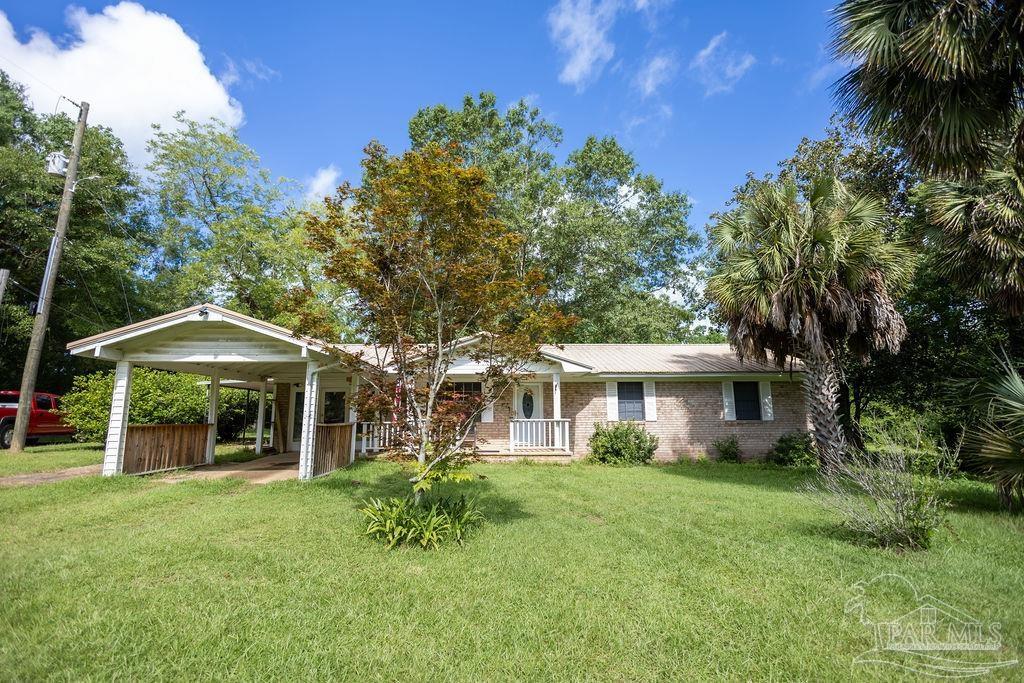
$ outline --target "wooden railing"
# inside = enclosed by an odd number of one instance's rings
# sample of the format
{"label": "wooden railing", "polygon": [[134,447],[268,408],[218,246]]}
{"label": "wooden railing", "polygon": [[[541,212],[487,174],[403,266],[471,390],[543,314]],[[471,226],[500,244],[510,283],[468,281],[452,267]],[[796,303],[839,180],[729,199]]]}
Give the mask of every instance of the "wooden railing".
{"label": "wooden railing", "polygon": [[351,462],[352,436],[355,423],[321,423],[316,425],[316,431],[312,472],[313,477],[322,476],[347,465]]}
{"label": "wooden railing", "polygon": [[569,419],[512,419],[509,424],[509,449],[511,453],[517,450],[558,450],[569,452]]}
{"label": "wooden railing", "polygon": [[129,425],[127,428],[124,455],[123,472],[127,474],[139,474],[194,466],[204,464],[209,431],[214,426],[206,424],[151,424],[147,425]]}
{"label": "wooden railing", "polygon": [[391,449],[394,445],[397,431],[393,422],[364,422],[359,425],[359,433],[357,440],[357,446],[360,454],[376,453]]}

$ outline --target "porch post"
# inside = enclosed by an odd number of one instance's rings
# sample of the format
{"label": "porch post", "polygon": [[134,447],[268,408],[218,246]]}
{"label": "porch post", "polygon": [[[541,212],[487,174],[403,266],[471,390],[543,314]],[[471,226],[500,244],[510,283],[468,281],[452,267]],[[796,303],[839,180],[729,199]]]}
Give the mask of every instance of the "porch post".
{"label": "porch post", "polygon": [[354,400],[360,383],[360,379],[358,375],[354,374],[350,383],[350,395],[348,405],[348,421],[352,423],[349,463],[351,464],[355,462],[356,443],[357,437],[356,433],[358,424],[358,416]]}
{"label": "porch post", "polygon": [[255,452],[257,455],[262,454],[265,422],[266,397],[267,391],[267,381],[263,380],[260,390],[258,404],[258,410],[256,428],[256,437]]}
{"label": "porch post", "polygon": [[209,394],[207,423],[208,425],[208,430],[206,454],[205,460],[206,464],[211,465],[215,463],[215,451],[217,432],[217,418],[219,401],[220,375],[216,372],[210,375]]}
{"label": "porch post", "polygon": [[120,360],[116,365],[112,398],[102,469],[102,476],[112,476],[123,472],[124,449],[128,422],[132,368],[132,363]]}
{"label": "porch post", "polygon": [[271,448],[276,449],[275,440],[275,426],[277,419],[277,385],[276,384],[270,392],[271,402],[271,408],[269,438]]}
{"label": "porch post", "polygon": [[553,371],[552,376],[553,410],[553,419],[556,421],[554,425],[554,444],[556,448],[563,448],[562,440],[561,407],[560,373]]}
{"label": "porch post", "polygon": [[315,448],[315,437],[319,398],[319,372],[317,372],[318,365],[316,361],[309,361],[307,364],[302,412],[299,470],[299,478],[303,480],[312,479]]}

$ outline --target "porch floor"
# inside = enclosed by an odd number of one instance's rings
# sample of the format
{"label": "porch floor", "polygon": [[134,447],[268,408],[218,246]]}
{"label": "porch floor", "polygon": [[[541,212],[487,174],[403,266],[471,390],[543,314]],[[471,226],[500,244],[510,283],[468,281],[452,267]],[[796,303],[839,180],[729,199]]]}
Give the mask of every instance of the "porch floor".
{"label": "porch floor", "polygon": [[262,484],[298,478],[298,468],[299,454],[294,451],[266,456],[246,462],[226,463],[215,465],[203,465],[190,470],[178,472],[163,478],[163,481],[173,483],[195,479],[206,479],[239,478],[255,484]]}

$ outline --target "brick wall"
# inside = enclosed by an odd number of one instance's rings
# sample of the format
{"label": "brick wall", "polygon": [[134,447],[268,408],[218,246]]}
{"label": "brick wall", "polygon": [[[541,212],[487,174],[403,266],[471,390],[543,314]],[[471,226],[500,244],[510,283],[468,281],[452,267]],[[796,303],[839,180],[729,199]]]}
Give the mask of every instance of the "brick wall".
{"label": "brick wall", "polygon": [[[761,457],[771,448],[779,437],[787,432],[809,429],[801,382],[772,382],[774,421],[727,421],[723,419],[723,405],[721,381],[657,381],[656,385],[657,421],[643,423],[646,429],[659,437],[659,446],[655,456],[658,461],[673,461],[683,456],[693,458],[702,453],[715,458],[712,442],[730,435],[736,435],[744,458]],[[606,391],[605,382],[562,383],[562,416],[570,419],[570,435],[574,458],[585,457],[588,452],[588,441],[594,430],[595,422],[605,422],[607,417]]]}

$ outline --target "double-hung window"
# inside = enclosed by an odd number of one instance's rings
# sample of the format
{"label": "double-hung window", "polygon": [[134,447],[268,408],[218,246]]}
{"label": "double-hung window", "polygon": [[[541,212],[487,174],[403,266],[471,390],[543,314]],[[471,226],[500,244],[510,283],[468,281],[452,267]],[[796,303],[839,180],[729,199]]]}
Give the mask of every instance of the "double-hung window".
{"label": "double-hung window", "polygon": [[757,421],[762,420],[761,401],[758,382],[748,381],[737,381],[732,383],[735,405],[736,420]]}
{"label": "double-hung window", "polygon": [[619,421],[645,421],[644,388],[643,382],[617,382],[618,417]]}

